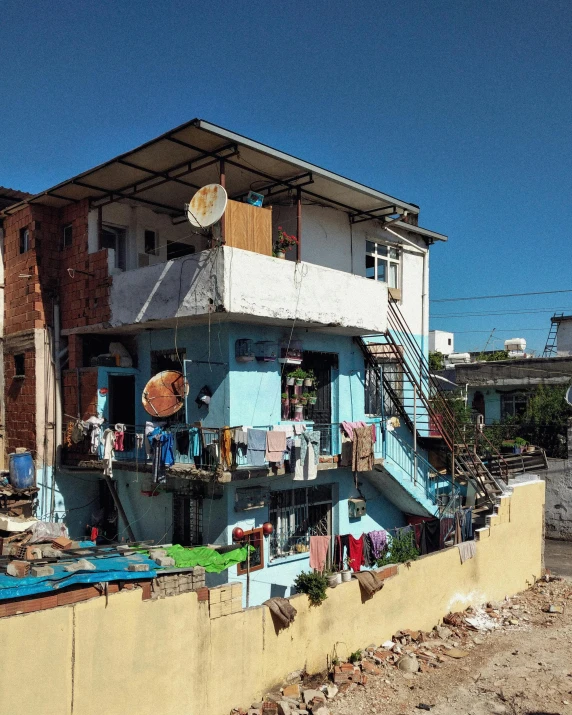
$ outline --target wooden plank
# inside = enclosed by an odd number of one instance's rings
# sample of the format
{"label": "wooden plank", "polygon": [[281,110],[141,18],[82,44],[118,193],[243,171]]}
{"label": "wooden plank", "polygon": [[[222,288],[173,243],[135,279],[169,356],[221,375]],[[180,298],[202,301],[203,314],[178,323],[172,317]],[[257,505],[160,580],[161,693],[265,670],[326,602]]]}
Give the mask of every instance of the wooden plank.
{"label": "wooden plank", "polygon": [[226,245],[244,250],[248,250],[270,256],[272,255],[272,213],[271,208],[262,208],[229,200],[225,214],[225,241]]}

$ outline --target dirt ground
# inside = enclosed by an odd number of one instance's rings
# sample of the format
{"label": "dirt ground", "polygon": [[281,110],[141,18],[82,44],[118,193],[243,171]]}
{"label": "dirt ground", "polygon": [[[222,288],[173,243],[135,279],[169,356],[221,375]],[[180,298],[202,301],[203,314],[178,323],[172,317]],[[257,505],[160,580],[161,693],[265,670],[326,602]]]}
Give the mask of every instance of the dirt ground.
{"label": "dirt ground", "polygon": [[[551,582],[540,582],[531,589],[508,600],[490,606],[502,614],[497,630],[486,632],[457,629],[444,641],[449,645],[441,647],[438,662],[429,661],[424,673],[404,674],[393,663],[385,661],[378,665],[381,674],[369,675],[366,685],[354,685],[345,693],[339,694],[327,704],[332,715],[355,715],[361,713],[391,715],[410,715],[428,710],[435,715],[486,715],[493,713],[512,715],[572,715],[572,581],[565,579]],[[446,656],[451,646],[469,653],[458,659]],[[551,605],[563,613],[546,613]]]}

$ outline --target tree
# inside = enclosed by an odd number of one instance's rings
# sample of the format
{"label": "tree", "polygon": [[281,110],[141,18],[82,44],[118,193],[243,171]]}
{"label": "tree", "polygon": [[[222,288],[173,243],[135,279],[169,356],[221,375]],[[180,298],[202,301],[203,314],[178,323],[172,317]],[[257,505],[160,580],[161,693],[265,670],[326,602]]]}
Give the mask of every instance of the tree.
{"label": "tree", "polygon": [[432,371],[436,370],[440,370],[444,369],[444,357],[441,352],[435,351],[437,352],[429,352],[429,366]]}

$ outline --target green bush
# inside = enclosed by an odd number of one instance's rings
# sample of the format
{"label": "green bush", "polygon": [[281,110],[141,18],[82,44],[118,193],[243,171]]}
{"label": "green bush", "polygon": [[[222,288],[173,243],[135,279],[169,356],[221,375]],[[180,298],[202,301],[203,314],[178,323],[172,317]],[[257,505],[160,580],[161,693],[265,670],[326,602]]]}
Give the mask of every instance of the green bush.
{"label": "green bush", "polygon": [[302,572],[295,578],[294,585],[297,592],[307,594],[310,601],[311,605],[316,606],[320,605],[327,597],[326,590],[328,584],[327,576],[314,572]]}
{"label": "green bush", "polygon": [[415,544],[413,530],[402,534],[399,533],[392,537],[387,549],[380,559],[377,560],[377,566],[383,566],[391,564],[397,564],[415,560],[419,557],[419,552]]}

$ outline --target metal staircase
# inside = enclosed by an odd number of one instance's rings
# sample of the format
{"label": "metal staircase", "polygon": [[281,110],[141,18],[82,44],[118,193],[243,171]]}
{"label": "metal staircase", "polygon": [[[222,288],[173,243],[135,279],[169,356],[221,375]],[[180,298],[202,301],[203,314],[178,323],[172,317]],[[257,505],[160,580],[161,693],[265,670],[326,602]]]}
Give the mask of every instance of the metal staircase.
{"label": "metal staircase", "polygon": [[[397,414],[414,434],[416,440],[425,445],[432,441],[449,455],[450,473],[457,483],[471,483],[476,493],[476,505],[478,509],[492,508],[497,497],[505,490],[509,472],[502,457],[482,433],[477,439],[473,433],[475,428],[459,423],[448,399],[438,381],[432,376],[428,361],[413,335],[396,303],[390,299],[388,306],[388,329],[382,338],[387,347],[384,352],[385,358],[398,363],[403,377],[399,390],[386,378],[373,345],[369,345],[360,338],[356,339],[368,364],[376,373],[378,382],[391,402]],[[487,466],[491,459],[495,464],[497,476],[493,476]]]}
{"label": "metal staircase", "polygon": [[560,318],[565,314],[561,313],[554,313],[551,319],[551,324],[549,332],[542,356],[543,357],[549,357],[557,355],[557,335],[559,326],[559,322],[558,318]]}

